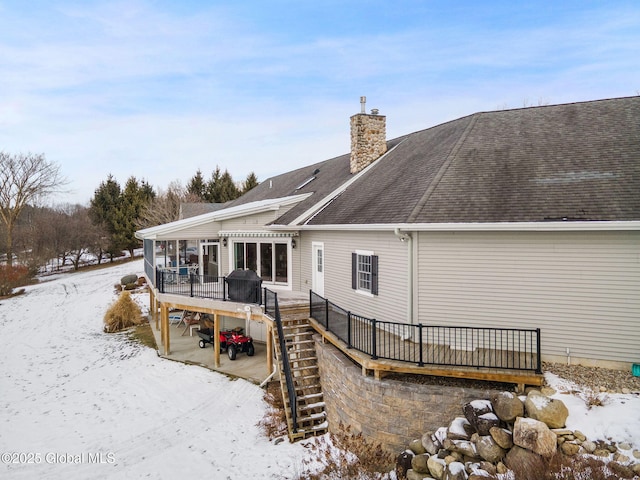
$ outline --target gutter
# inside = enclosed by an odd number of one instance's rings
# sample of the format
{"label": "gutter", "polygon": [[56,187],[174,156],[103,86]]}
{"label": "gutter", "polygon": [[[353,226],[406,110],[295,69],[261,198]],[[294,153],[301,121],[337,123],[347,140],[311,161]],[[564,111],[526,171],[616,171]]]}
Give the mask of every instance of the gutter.
{"label": "gutter", "polygon": [[397,229],[414,232],[419,231],[535,231],[543,232],[556,231],[640,231],[640,220],[632,220],[628,221],[562,221],[518,222],[458,223],[398,223],[376,224],[335,224],[313,225],[268,225],[269,230],[320,231],[393,231]]}
{"label": "gutter", "polygon": [[414,307],[413,309],[414,301],[414,244],[411,232],[402,232],[399,228],[395,228],[394,233],[401,242],[406,242],[408,250],[407,255],[407,289],[408,293],[407,298],[407,323],[413,326],[414,322]]}

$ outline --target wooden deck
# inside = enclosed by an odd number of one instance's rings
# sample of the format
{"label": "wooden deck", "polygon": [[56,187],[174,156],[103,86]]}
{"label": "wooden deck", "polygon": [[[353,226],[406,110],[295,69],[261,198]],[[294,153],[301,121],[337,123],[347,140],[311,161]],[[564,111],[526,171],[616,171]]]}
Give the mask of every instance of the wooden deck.
{"label": "wooden deck", "polygon": [[[491,358],[498,365],[527,365],[527,357],[509,350],[497,350],[475,349],[473,351],[455,350],[446,345],[422,344],[421,348],[424,366],[419,366],[420,350],[415,342],[404,340],[397,336],[389,342],[390,335],[387,331],[385,336],[376,342],[377,359],[354,348],[347,348],[347,344],[341,340],[337,334],[328,331],[318,322],[311,317],[310,324],[322,336],[324,341],[328,341],[361,366],[364,374],[372,373],[378,379],[389,373],[404,373],[501,382],[517,384],[522,389],[527,385],[543,385],[543,376],[530,370],[526,370],[473,366],[453,366],[437,365],[437,363],[450,363],[480,365],[483,359]],[[389,360],[382,357],[390,357],[399,355],[399,349],[404,349],[401,356],[408,361]],[[363,332],[363,337],[371,338],[370,333]]]}

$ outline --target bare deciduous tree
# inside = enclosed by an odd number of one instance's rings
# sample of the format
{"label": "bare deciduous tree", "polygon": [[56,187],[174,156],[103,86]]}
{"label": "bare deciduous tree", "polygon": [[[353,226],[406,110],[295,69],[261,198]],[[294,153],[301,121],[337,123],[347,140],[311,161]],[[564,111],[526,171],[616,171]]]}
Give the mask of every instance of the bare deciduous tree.
{"label": "bare deciduous tree", "polygon": [[166,191],[159,190],[158,194],[142,212],[136,224],[138,228],[142,229],[171,222],[179,219],[180,209],[181,203],[199,203],[203,201],[196,195],[187,191],[178,181],[172,181],[169,185]]}
{"label": "bare deciduous tree", "polygon": [[0,217],[5,226],[7,262],[11,267],[13,259],[13,236],[16,223],[20,214],[27,205],[35,205],[43,198],[55,192],[59,191],[66,181],[61,175],[59,166],[46,160],[44,154],[20,154],[12,155],[2,151],[0,155]]}

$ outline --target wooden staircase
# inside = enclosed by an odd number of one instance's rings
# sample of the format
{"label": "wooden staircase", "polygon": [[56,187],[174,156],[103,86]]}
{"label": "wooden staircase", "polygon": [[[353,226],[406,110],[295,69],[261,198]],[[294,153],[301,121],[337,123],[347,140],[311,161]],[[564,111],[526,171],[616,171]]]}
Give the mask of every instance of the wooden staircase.
{"label": "wooden staircase", "polygon": [[[280,384],[284,402],[290,440],[294,441],[326,433],[328,428],[327,417],[320,381],[319,370],[315,348],[315,341],[312,337],[314,331],[308,321],[308,307],[306,313],[287,308],[282,308],[281,315],[284,336],[294,388],[296,395],[296,405],[290,405],[280,343],[277,329],[273,329],[275,352],[280,375]],[[294,427],[292,411],[295,407],[297,420]]]}

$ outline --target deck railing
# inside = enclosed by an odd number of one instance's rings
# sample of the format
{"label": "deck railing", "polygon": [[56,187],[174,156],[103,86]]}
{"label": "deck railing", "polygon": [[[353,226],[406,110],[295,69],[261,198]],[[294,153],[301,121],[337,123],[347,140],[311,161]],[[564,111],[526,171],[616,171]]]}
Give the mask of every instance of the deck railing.
{"label": "deck railing", "polygon": [[297,432],[297,396],[293,380],[293,376],[291,370],[286,342],[278,302],[278,298],[276,293],[264,287],[264,312],[274,319],[278,334],[282,365],[287,387],[293,433]]}
{"label": "deck railing", "polygon": [[380,358],[412,363],[422,366],[430,365],[470,367],[534,371],[541,374],[540,329],[524,329],[481,327],[468,327],[413,324],[408,324],[378,320],[354,314],[336,305],[310,290],[310,316],[345,343],[348,348],[353,348],[376,359]]}
{"label": "deck railing", "polygon": [[[200,275],[182,266],[179,270],[158,268],[156,270],[155,285],[160,293],[183,295],[194,297],[224,300],[240,301],[245,303],[262,304],[262,296],[263,290],[260,282],[253,280],[233,279],[222,276]],[[231,281],[234,288],[229,287]]]}

